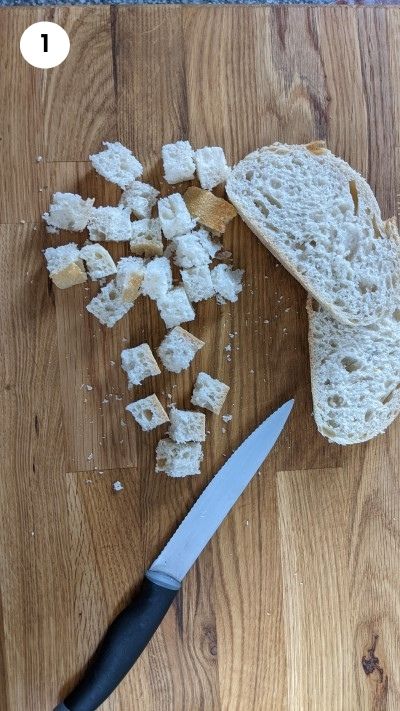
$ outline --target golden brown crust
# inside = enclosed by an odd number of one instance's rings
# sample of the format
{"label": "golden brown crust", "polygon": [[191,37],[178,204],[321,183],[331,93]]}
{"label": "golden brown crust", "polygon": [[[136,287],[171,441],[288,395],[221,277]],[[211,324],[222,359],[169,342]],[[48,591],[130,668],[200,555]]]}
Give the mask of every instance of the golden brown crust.
{"label": "golden brown crust", "polygon": [[64,289],[87,281],[87,275],[82,260],[79,259],[58,272],[51,273],[50,276],[54,284],[60,289]]}
{"label": "golden brown crust", "polygon": [[212,192],[193,186],[188,188],[183,197],[186,205],[192,217],[196,218],[198,222],[215,233],[222,234],[225,230],[226,226],[237,214],[236,208],[229,202],[221,198],[216,197]]}
{"label": "golden brown crust", "polygon": [[128,302],[133,302],[138,298],[139,294],[140,287],[144,278],[142,274],[134,274],[129,277],[127,282],[122,291],[122,297],[123,301]]}
{"label": "golden brown crust", "polygon": [[175,326],[174,332],[179,331],[180,335],[199,349],[203,347],[206,343],[181,327],[177,326],[176,328]]}
{"label": "golden brown crust", "polygon": [[137,242],[133,241],[130,242],[130,250],[133,255],[138,256],[150,257],[155,256],[162,256],[163,252],[163,247],[162,243],[151,241],[142,240]]}
{"label": "golden brown crust", "polygon": [[306,144],[305,143],[305,148],[315,155],[320,155],[324,154],[327,150],[326,142],[323,140],[316,140]]}

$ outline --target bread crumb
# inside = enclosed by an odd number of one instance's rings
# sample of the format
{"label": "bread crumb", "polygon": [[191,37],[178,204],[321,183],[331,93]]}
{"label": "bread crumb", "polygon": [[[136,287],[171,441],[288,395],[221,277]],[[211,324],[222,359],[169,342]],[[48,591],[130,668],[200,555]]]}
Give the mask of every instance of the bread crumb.
{"label": "bread crumb", "polygon": [[94,454],[93,456],[93,452],[92,452],[87,456],[87,460],[89,461],[93,460]]}
{"label": "bread crumb", "polygon": [[31,531],[31,536],[33,537],[35,535],[35,531]]}
{"label": "bread crumb", "polygon": [[229,333],[228,336],[229,334],[229,338],[233,339],[235,337],[235,333]]}
{"label": "bread crumb", "polygon": [[231,421],[233,416],[231,415],[223,415],[222,418],[225,423],[226,421],[226,423]]}
{"label": "bread crumb", "polygon": [[108,404],[109,402],[110,401],[106,398],[105,397],[102,401],[102,404]]}
{"label": "bread crumb", "polygon": [[224,428],[222,428],[222,433],[225,434],[226,433],[226,429]]}
{"label": "bread crumb", "polygon": [[254,369],[250,369],[249,373],[250,371],[250,374],[254,374],[255,370],[254,372]]}
{"label": "bread crumb", "polygon": [[115,361],[111,360],[110,362],[111,366],[115,366]]}
{"label": "bread crumb", "polygon": [[266,320],[263,321],[264,324],[269,324],[270,322],[270,321],[266,319]]}
{"label": "bread crumb", "polygon": [[118,480],[114,482],[113,482],[112,486],[114,491],[117,492],[122,491],[124,488],[123,484]]}
{"label": "bread crumb", "polygon": [[88,484],[92,484],[93,482],[93,480],[89,479],[87,479],[85,483]]}
{"label": "bread crumb", "polygon": [[38,163],[43,161],[43,157],[40,155],[36,157],[36,162]]}
{"label": "bread crumb", "polygon": [[229,352],[233,349],[232,348],[231,344],[229,344],[225,346],[224,349],[225,351]]}

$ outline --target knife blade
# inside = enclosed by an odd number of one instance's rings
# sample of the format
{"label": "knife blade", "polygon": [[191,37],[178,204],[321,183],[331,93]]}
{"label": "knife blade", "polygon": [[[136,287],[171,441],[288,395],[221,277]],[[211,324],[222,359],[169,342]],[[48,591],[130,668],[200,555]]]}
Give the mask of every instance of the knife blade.
{"label": "knife blade", "polygon": [[179,590],[183,579],[268,455],[282,431],[295,401],[290,400],[272,414],[239,446],[207,486],[160,554],[147,571],[140,589],[134,599],[118,616],[110,626],[83,678],[63,702],[56,707],[55,711],[95,711],[117,686],[136,661],[157,629]]}

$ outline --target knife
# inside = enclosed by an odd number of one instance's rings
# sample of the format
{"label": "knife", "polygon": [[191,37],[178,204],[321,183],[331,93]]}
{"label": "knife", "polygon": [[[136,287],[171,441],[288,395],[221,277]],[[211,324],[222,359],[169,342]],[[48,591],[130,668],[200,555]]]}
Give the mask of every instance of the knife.
{"label": "knife", "polygon": [[236,450],[210,482],[193,506],[163,550],[147,571],[140,589],[133,601],[123,610],[110,626],[102,642],[82,679],[64,701],[58,705],[54,711],[95,711],[112,692],[132,667],[157,629],[178,592],[185,576],[270,452],[281,432],[291,411],[294,400],[289,400],[262,423]]}

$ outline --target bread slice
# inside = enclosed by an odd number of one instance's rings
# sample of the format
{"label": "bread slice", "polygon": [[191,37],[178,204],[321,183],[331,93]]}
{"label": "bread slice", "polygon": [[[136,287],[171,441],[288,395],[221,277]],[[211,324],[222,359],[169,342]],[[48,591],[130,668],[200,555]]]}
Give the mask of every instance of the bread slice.
{"label": "bread slice", "polygon": [[362,177],[346,163],[327,150],[323,142],[317,142],[305,146],[276,144],[259,149],[239,162],[229,176],[226,187],[227,195],[249,227],[270,250],[310,293],[340,321],[352,325],[373,323],[394,309],[398,302],[400,271],[400,242],[397,230],[392,223],[383,223],[378,205],[370,187]]}
{"label": "bread slice", "polygon": [[319,432],[333,442],[345,445],[366,441],[385,431],[400,411],[400,308],[395,308],[390,315],[376,323],[364,326],[353,327],[337,322],[329,312],[309,297],[308,302],[310,358],[314,416]]}

